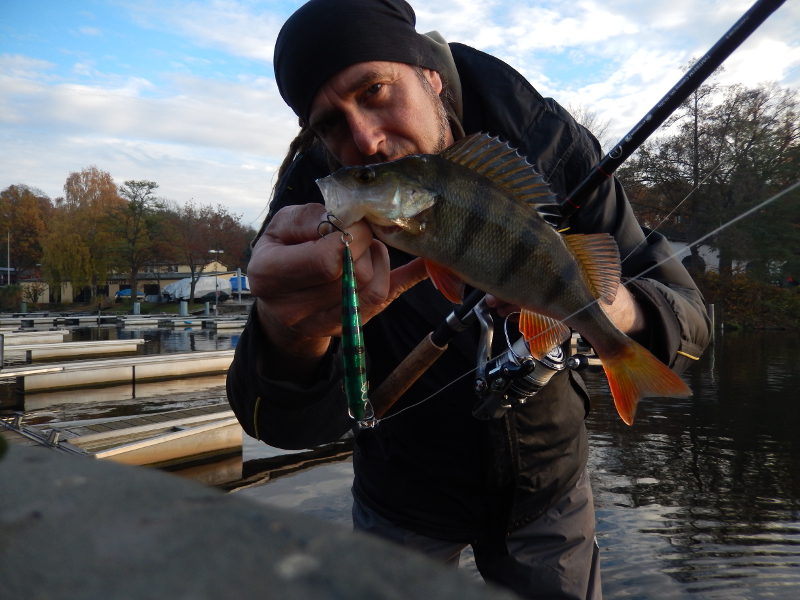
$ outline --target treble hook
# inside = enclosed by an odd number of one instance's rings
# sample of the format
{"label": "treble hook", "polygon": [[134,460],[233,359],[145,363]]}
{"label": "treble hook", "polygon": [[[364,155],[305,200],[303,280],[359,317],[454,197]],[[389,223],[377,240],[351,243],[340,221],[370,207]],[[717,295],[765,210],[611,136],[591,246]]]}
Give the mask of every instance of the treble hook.
{"label": "treble hook", "polygon": [[324,238],[326,234],[323,234],[319,229],[325,225],[328,225],[335,230],[340,232],[342,234],[341,239],[345,245],[349,245],[354,239],[352,235],[344,230],[338,225],[331,220],[332,219],[341,222],[341,220],[331,213],[327,213],[325,219],[318,224],[317,231],[321,238]]}

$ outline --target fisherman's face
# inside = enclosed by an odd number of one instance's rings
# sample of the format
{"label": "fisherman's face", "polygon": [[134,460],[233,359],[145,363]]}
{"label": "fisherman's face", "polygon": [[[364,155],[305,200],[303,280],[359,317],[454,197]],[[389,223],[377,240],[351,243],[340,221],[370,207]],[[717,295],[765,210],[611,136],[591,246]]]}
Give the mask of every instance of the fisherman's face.
{"label": "fisherman's face", "polygon": [[438,153],[454,142],[445,111],[438,95],[442,89],[442,81],[437,72],[421,68],[421,75],[411,66],[400,63],[376,61],[355,64],[334,75],[318,91],[312,103],[309,124],[334,157],[344,166],[357,166],[393,160],[412,154]]}

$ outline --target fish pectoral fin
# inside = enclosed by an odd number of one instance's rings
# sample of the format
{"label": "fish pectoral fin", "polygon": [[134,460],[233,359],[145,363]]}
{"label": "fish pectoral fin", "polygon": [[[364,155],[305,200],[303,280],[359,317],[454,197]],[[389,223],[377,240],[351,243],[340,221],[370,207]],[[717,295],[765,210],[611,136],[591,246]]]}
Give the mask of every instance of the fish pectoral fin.
{"label": "fish pectoral fin", "polygon": [[570,338],[571,332],[569,327],[557,320],[522,308],[519,324],[519,329],[529,346],[532,355],[539,360],[554,348]]}
{"label": "fish pectoral fin", "polygon": [[446,268],[427,259],[423,259],[430,278],[436,288],[450,301],[457,304],[461,304],[464,298],[465,282],[457,275]]}
{"label": "fish pectoral fin", "polygon": [[610,234],[602,233],[598,234],[575,234],[562,237],[567,246],[581,268],[593,296],[610,305],[614,301],[620,283],[621,267],[618,247],[614,239]]}

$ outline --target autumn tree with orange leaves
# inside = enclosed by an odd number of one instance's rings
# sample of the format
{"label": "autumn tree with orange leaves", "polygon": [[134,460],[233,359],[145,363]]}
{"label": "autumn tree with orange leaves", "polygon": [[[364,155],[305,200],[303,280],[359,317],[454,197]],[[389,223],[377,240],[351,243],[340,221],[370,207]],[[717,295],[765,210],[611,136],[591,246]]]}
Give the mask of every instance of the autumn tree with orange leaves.
{"label": "autumn tree with orange leaves", "polygon": [[[34,271],[42,259],[41,239],[45,236],[47,230],[46,225],[53,208],[50,198],[40,191],[21,184],[10,186],[0,193],[0,239],[10,240],[10,266],[18,272]],[[0,260],[0,264],[5,265],[6,259]],[[6,252],[0,252],[4,257]]]}

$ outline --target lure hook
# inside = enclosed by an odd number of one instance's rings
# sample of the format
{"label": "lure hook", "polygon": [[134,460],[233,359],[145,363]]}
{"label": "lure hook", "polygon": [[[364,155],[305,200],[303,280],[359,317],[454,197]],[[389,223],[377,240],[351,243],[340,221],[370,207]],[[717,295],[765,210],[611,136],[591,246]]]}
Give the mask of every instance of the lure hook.
{"label": "lure hook", "polygon": [[327,213],[325,219],[318,224],[317,231],[321,238],[324,238],[326,234],[322,234],[321,228],[326,225],[341,233],[341,240],[345,245],[349,245],[354,240],[353,236],[331,220],[332,219],[341,222],[336,216],[331,213]]}

